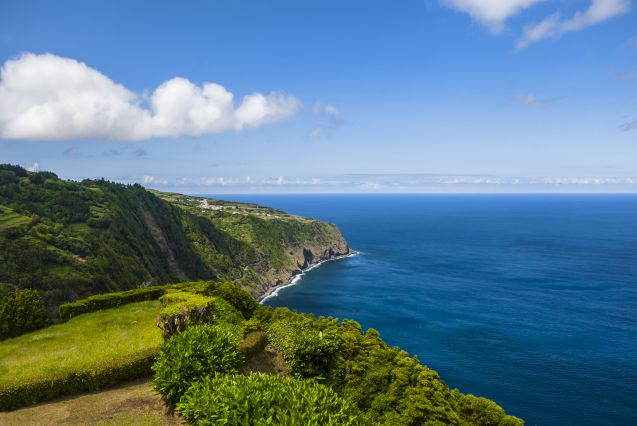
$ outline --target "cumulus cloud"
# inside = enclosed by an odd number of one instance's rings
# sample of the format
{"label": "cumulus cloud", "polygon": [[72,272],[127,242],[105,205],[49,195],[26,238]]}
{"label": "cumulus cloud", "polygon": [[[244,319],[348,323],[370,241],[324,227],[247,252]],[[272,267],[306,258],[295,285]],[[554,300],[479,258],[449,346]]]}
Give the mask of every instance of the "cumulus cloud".
{"label": "cumulus cloud", "polygon": [[543,0],[441,0],[442,3],[449,7],[468,14],[473,18],[485,26],[492,32],[497,33],[501,32],[505,29],[507,20],[521,11],[534,5]]}
{"label": "cumulus cloud", "polygon": [[247,95],[235,107],[234,95],[217,83],[208,83],[198,86],[184,78],[177,77],[164,82],[147,97],[133,92],[82,62],[49,54],[40,55],[28,53],[5,62],[0,72],[0,139],[59,140],[90,138],[127,141],[134,141],[160,137],[193,136],[252,128],[282,120],[295,114],[301,108],[301,102],[293,96],[277,92],[268,94],[254,93]]}
{"label": "cumulus cloud", "polygon": [[591,4],[586,10],[577,12],[569,19],[562,19],[561,14],[558,12],[548,17],[536,24],[528,26],[524,29],[523,33],[516,46],[518,50],[523,49],[531,44],[546,38],[556,37],[565,33],[577,31],[600,23],[626,12],[630,9],[630,4],[629,0],[592,0]]}

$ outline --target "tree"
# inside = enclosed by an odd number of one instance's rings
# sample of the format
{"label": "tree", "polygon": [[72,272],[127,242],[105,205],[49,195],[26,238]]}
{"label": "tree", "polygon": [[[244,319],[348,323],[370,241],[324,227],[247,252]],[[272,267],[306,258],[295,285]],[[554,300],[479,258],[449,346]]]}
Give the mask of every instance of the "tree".
{"label": "tree", "polygon": [[37,291],[28,289],[22,290],[14,290],[7,293],[0,301],[0,339],[4,339],[17,336],[27,332],[35,330],[42,327],[46,323],[45,308],[42,299]]}

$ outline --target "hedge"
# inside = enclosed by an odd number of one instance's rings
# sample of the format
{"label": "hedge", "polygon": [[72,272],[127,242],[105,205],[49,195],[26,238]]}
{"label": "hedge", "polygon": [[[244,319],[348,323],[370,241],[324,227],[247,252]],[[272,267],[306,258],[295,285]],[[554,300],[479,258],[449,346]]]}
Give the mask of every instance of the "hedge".
{"label": "hedge", "polygon": [[292,425],[332,426],[365,424],[358,416],[358,412],[353,403],[341,397],[332,389],[314,381],[288,377],[283,378],[274,375],[255,373],[247,376],[239,375],[218,375],[194,382],[177,405],[177,410],[190,425],[212,425],[221,424],[231,426]]}
{"label": "hedge", "polygon": [[0,411],[5,411],[51,399],[59,396],[97,390],[118,384],[124,381],[147,377],[152,375],[152,366],[159,350],[158,348],[152,348],[122,357],[119,357],[75,372],[59,373],[54,373],[6,386],[0,387]]}
{"label": "hedge", "polygon": [[146,287],[117,292],[96,295],[72,302],[63,304],[59,308],[59,318],[63,323],[78,315],[142,301],[158,299],[167,293],[185,291],[196,294],[204,294],[208,296],[217,296],[227,300],[230,304],[242,313],[245,318],[249,318],[257,307],[259,306],[255,299],[246,292],[233,284],[225,282],[203,281],[193,281],[167,285]]}
{"label": "hedge", "polygon": [[193,383],[216,373],[224,374],[228,373],[233,374],[239,373],[243,368],[245,360],[243,355],[238,348],[241,337],[240,325],[217,325],[201,324],[187,328],[184,332],[175,334],[163,344],[153,368],[155,375],[153,382],[153,387],[166,402],[173,405],[178,402],[184,393]]}
{"label": "hedge", "polygon": [[243,316],[227,301],[219,297],[211,297],[184,291],[171,291],[163,295],[160,300],[163,307],[160,311],[158,321],[158,326],[162,330],[164,338],[168,338],[174,334],[183,331],[190,325],[201,324],[223,323],[238,324],[242,322]]}
{"label": "hedge", "polygon": [[153,286],[119,292],[102,294],[93,296],[70,303],[62,304],[59,308],[59,318],[63,323],[78,315],[91,312],[117,307],[123,305],[137,302],[158,299],[169,289],[164,286]]}

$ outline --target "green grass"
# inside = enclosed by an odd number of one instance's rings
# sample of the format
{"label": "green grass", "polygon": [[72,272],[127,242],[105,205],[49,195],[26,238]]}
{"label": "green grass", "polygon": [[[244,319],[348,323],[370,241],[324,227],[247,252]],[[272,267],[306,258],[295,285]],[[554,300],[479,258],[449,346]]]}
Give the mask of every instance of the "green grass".
{"label": "green grass", "polygon": [[27,224],[31,223],[31,218],[26,216],[21,215],[15,212],[8,207],[0,206],[0,230],[10,228]]}
{"label": "green grass", "polygon": [[159,347],[162,341],[162,334],[156,323],[160,306],[158,301],[147,301],[127,305],[112,309],[77,316],[66,323],[54,325],[19,337],[0,342],[0,387],[45,375],[49,373],[71,372],[95,365],[103,361],[113,359],[149,348]]}

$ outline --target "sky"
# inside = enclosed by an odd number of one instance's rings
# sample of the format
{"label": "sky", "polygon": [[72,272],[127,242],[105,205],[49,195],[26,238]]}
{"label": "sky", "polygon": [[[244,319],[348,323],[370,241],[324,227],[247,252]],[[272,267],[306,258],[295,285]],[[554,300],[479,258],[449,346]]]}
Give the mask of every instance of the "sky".
{"label": "sky", "polygon": [[197,194],[250,193],[334,193],[637,192],[637,0],[449,0],[359,1],[355,0],[93,1],[61,1],[2,0],[0,8],[0,162],[54,172],[65,179],[103,178],[157,189]]}

